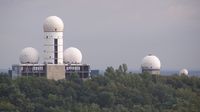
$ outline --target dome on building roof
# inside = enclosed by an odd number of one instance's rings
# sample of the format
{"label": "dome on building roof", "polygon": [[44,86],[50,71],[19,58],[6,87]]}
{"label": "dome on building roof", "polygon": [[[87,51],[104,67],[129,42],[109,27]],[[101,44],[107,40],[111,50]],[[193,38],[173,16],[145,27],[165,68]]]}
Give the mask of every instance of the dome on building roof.
{"label": "dome on building roof", "polygon": [[21,52],[19,59],[22,65],[23,64],[37,64],[39,60],[39,55],[38,51],[34,48],[30,47],[25,47],[27,48],[24,48]]}
{"label": "dome on building roof", "polygon": [[60,17],[54,16],[49,16],[49,18],[48,16],[44,22],[43,27],[44,32],[63,32],[64,28],[64,24],[62,20],[63,19],[58,18]]}
{"label": "dome on building roof", "polygon": [[71,47],[67,48],[64,52],[64,58],[63,56],[64,60],[64,63],[67,64],[77,64],[81,63],[82,59],[82,54],[80,50],[74,47]]}

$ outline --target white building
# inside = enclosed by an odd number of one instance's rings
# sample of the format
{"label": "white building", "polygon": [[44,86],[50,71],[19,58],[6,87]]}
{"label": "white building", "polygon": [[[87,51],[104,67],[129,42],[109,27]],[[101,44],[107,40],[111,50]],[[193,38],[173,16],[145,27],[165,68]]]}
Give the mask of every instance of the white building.
{"label": "white building", "polygon": [[46,18],[43,25],[44,35],[44,50],[43,54],[44,58],[44,62],[42,64],[38,64],[39,58],[39,54],[37,50],[31,47],[24,48],[21,53],[20,56],[20,64],[18,64],[12,65],[12,77],[25,76],[32,76],[47,77],[48,79],[52,79],[57,80],[69,78],[74,74],[78,74],[81,79],[86,79],[90,77],[90,65],[86,64],[81,64],[82,59],[82,55],[80,51],[77,48],[71,47],[67,49],[63,53],[63,38],[64,24],[62,20],[59,17],[55,16],[51,16]]}

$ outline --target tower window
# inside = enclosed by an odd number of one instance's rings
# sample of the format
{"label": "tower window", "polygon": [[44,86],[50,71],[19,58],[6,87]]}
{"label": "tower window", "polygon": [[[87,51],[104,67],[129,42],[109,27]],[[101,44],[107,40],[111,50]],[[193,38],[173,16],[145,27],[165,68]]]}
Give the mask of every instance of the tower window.
{"label": "tower window", "polygon": [[55,53],[57,53],[58,49],[58,46],[55,45],[54,48],[55,49]]}
{"label": "tower window", "polygon": [[58,59],[57,61],[58,57],[58,48],[57,43],[58,45],[58,39],[54,39],[54,55],[55,59],[54,60],[54,64],[58,64]]}
{"label": "tower window", "polygon": [[58,60],[56,58],[54,64],[58,64]]}
{"label": "tower window", "polygon": [[54,45],[57,46],[58,42],[58,40],[56,39],[54,39]]}
{"label": "tower window", "polygon": [[57,60],[58,56],[58,53],[55,52],[55,57]]}

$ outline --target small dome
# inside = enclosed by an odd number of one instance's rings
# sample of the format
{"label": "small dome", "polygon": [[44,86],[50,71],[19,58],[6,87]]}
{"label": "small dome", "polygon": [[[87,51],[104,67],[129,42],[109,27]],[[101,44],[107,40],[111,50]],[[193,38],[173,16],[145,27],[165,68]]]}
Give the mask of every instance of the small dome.
{"label": "small dome", "polygon": [[151,54],[150,54],[146,56],[145,56],[142,61],[141,67],[143,68],[141,69],[160,69],[161,68],[161,64],[159,58]]}
{"label": "small dome", "polygon": [[179,75],[184,75],[188,76],[188,70],[186,69],[182,69],[179,71]]}
{"label": "small dome", "polygon": [[64,23],[63,22],[59,17],[55,16],[49,16],[49,18],[48,16],[44,22],[43,27],[44,32],[63,32],[64,28]]}
{"label": "small dome", "polygon": [[19,59],[22,65],[23,64],[37,64],[39,60],[39,55],[38,51],[34,48],[30,47],[25,47],[27,48],[24,48],[21,52]]}
{"label": "small dome", "polygon": [[77,64],[81,63],[82,59],[82,55],[79,49],[72,47],[68,48],[64,51],[64,63],[67,64]]}

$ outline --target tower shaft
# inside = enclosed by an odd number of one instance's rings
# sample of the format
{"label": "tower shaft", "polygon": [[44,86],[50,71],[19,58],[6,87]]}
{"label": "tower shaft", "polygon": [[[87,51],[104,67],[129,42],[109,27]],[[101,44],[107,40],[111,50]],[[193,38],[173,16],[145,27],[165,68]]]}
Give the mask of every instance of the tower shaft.
{"label": "tower shaft", "polygon": [[49,64],[63,64],[63,32],[44,32],[44,63]]}

